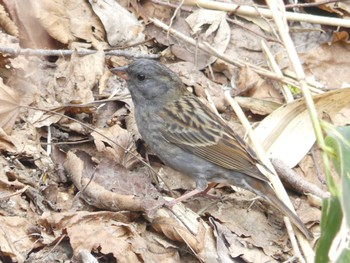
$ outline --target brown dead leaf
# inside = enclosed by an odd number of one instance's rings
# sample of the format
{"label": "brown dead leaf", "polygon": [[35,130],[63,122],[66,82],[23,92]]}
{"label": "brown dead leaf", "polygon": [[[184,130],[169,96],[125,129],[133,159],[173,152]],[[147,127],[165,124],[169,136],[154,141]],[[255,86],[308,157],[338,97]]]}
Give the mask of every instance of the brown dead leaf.
{"label": "brown dead leaf", "polygon": [[3,151],[15,153],[16,149],[14,145],[11,141],[11,137],[7,135],[7,133],[2,129],[0,129],[0,151],[3,152]]}
{"label": "brown dead leaf", "polygon": [[131,170],[139,163],[140,155],[137,153],[134,141],[131,133],[116,124],[110,127],[103,129],[94,129],[96,130],[90,134],[94,139],[97,150],[106,154],[118,164],[119,164],[130,170]]}
{"label": "brown dead leaf", "polygon": [[[223,226],[228,228],[237,237],[232,249],[237,246],[237,242],[243,244],[250,249],[246,250],[240,250],[233,255],[241,254],[240,257],[245,258],[244,252],[247,252],[247,258],[258,256],[264,258],[265,254],[269,256],[275,255],[280,249],[275,242],[284,237],[286,238],[285,230],[279,229],[283,227],[283,222],[280,214],[273,213],[267,218],[260,208],[261,204],[255,202],[253,206],[249,209],[251,202],[249,197],[239,196],[237,193],[234,202],[230,201],[219,202],[217,205],[210,206],[205,210],[206,214],[218,219]],[[257,248],[251,255],[250,247]],[[228,233],[224,235],[230,236]]]}
{"label": "brown dead leaf", "polygon": [[[89,251],[99,251],[104,254],[112,253],[118,262],[140,262],[137,255],[133,250],[132,244],[136,238],[138,241],[140,237],[132,223],[131,225],[129,222],[132,217],[129,212],[122,212],[118,213],[112,212],[72,212],[68,213],[44,213],[38,223],[45,228],[48,233],[53,230],[56,237],[61,236],[63,231],[66,231],[75,254],[79,253],[80,250],[85,249]],[[142,240],[137,243],[142,245]],[[144,242],[143,246],[147,246]]]}
{"label": "brown dead leaf", "polygon": [[265,115],[271,114],[272,112],[281,106],[281,104],[273,101],[248,97],[245,97],[235,96],[235,99],[239,104],[242,108],[249,110],[254,114]]}
{"label": "brown dead leaf", "polygon": [[16,133],[12,134],[11,136],[7,136],[3,137],[4,142],[3,142],[5,146],[8,145],[11,147],[5,149],[12,154],[16,154],[17,160],[22,156],[23,159],[31,159],[36,168],[42,171],[52,168],[52,162],[38,140],[37,140],[35,128],[32,125],[24,124],[21,130],[17,130]]}
{"label": "brown dead leaf", "polygon": [[166,166],[162,166],[162,167],[158,172],[163,181],[165,182],[168,187],[172,190],[186,189],[186,190],[195,188],[195,184],[194,180],[190,177],[170,168],[170,167]]}
{"label": "brown dead leaf", "polygon": [[4,30],[9,34],[14,35],[12,36],[18,37],[19,33],[18,28],[14,22],[10,19],[9,15],[6,11],[3,5],[1,5],[0,8],[0,27]]}
{"label": "brown dead leaf", "polygon": [[319,8],[331,13],[335,13],[341,17],[348,17],[348,15],[350,12],[350,6],[348,2],[346,1],[342,2],[338,2],[340,3],[332,2],[328,3],[326,2],[323,4],[318,6]]}
{"label": "brown dead leaf", "polygon": [[350,62],[348,58],[350,54],[350,45],[340,42],[339,42],[332,45],[330,45],[327,43],[319,46],[304,54],[301,54],[300,57],[304,62],[304,67],[306,70],[307,75],[310,75],[318,81],[325,85],[329,89],[338,89],[344,87],[349,87],[350,83],[350,75],[348,74],[350,66]]}
{"label": "brown dead leaf", "polygon": [[167,237],[172,240],[183,242],[191,249],[199,260],[206,262],[218,262],[218,256],[214,238],[212,234],[212,229],[204,221],[200,219],[199,215],[195,213],[181,204],[173,206],[170,212],[168,209],[159,209],[155,217],[152,221],[152,226],[155,230],[163,233]]}
{"label": "brown dead leaf", "polygon": [[217,221],[212,218],[209,219],[211,223],[215,229],[214,233],[216,237],[218,253],[223,263],[224,262],[237,262],[232,259],[239,259],[237,260],[239,263],[242,258],[245,262],[278,262],[270,259],[272,258],[263,253],[261,253],[260,248],[249,246],[247,246],[246,242],[239,237],[235,234],[226,226]]}
{"label": "brown dead leaf", "polygon": [[[194,35],[202,41],[209,43],[211,47],[215,48],[215,49],[223,54],[227,47],[230,40],[230,28],[226,19],[227,12],[204,9],[198,9],[191,14],[185,19],[191,28],[192,31],[191,34]],[[206,53],[202,51],[198,50],[196,55],[195,62],[198,69],[202,69],[213,63],[218,57],[210,56]]]}
{"label": "brown dead leaf", "polygon": [[[79,45],[82,47],[88,47],[92,46],[96,49],[102,49],[107,47],[103,40],[104,40],[105,34],[103,26],[98,17],[92,12],[91,7],[86,1],[80,0],[73,1],[67,0],[63,1],[35,0],[36,1],[31,1],[33,6],[33,11],[35,15],[40,22],[42,26],[47,32],[53,38],[64,44],[67,44],[69,48]],[[89,43],[88,46],[80,41],[82,39],[85,43]]]}
{"label": "brown dead leaf", "polygon": [[131,14],[125,9],[115,1],[111,0],[88,0],[92,8],[95,13],[99,18],[103,25],[107,35],[107,39],[110,46],[119,46],[123,47],[144,41],[143,27],[139,21]]}
{"label": "brown dead leaf", "polygon": [[[258,74],[249,68],[245,67],[239,70],[239,76],[237,81],[238,91],[235,91],[236,94],[247,94],[247,96],[258,99],[267,99],[274,102],[279,103],[283,103],[283,98],[278,90],[275,89],[271,83],[269,83],[258,75]],[[232,82],[237,80],[231,79]],[[234,83],[232,86],[235,87]]]}
{"label": "brown dead leaf", "polygon": [[[285,105],[279,108],[263,120],[255,130],[255,134],[261,143],[265,151],[269,156],[271,158],[277,158],[281,160],[291,168],[295,166],[305,155],[308,152],[315,141],[315,136],[304,99],[300,99]],[[315,107],[319,114],[326,113],[330,116],[333,116],[350,103],[350,88],[345,89],[340,89],[333,91],[327,92],[323,94],[314,96]]]}
{"label": "brown dead leaf", "polygon": [[33,13],[35,3],[40,1],[26,1],[24,2],[19,0],[11,1],[5,0],[4,3],[15,23],[19,29],[19,35],[21,42],[21,47],[40,48],[54,48],[55,46],[52,39],[41,25],[35,17]]}
{"label": "brown dead leaf", "polygon": [[[179,244],[167,239],[162,235],[154,231],[145,231],[142,235],[143,240],[141,244],[136,243],[141,239],[133,240],[133,247],[135,252],[138,253],[141,258],[148,263],[151,258],[155,262],[165,263],[190,262],[184,259],[184,255],[180,256],[179,249],[180,249]],[[187,249],[184,244],[183,249]],[[146,247],[144,246],[145,242],[147,245]]]}
{"label": "brown dead leaf", "polygon": [[7,134],[11,134],[12,128],[16,120],[20,110],[19,104],[20,102],[20,98],[18,94],[12,89],[3,83],[2,79],[0,79],[0,126]]}
{"label": "brown dead leaf", "polygon": [[15,216],[0,216],[0,235],[1,253],[7,257],[11,258],[12,262],[24,262],[26,258],[30,251],[40,244],[34,241],[28,234],[28,229],[33,225],[30,221],[23,217]]}
{"label": "brown dead leaf", "polygon": [[203,228],[199,231],[197,236],[195,236],[184,227],[180,225],[175,221],[170,218],[158,217],[153,220],[152,225],[155,230],[159,232],[161,232],[167,237],[172,240],[174,240],[182,242],[186,242],[190,247],[194,249],[196,253],[203,249],[203,241],[205,232]]}
{"label": "brown dead leaf", "polygon": [[[53,77],[48,80],[48,84],[40,92],[41,97],[45,97],[45,100],[38,100],[38,108],[48,110],[56,111],[63,114],[67,108],[63,105],[70,105],[72,100],[79,101],[84,104],[94,101],[94,98],[92,90],[97,84],[104,71],[105,61],[104,53],[102,51],[90,55],[80,56],[76,53],[73,53],[70,60],[59,60],[56,62],[58,65]],[[31,123],[37,127],[49,126],[53,123],[57,123],[63,117],[60,115],[55,115],[54,113],[37,110],[38,111],[32,111],[28,118]],[[70,122],[65,121],[65,125],[72,129],[79,131],[85,130],[80,125],[75,122],[69,121]]]}
{"label": "brown dead leaf", "polygon": [[106,158],[98,164],[93,163],[92,158],[82,151],[75,152],[77,153],[69,152],[67,155],[67,159],[64,166],[71,176],[73,182],[81,193],[86,202],[96,207],[113,211],[127,210],[130,211],[143,211],[152,214],[158,208],[165,203],[158,191],[152,186],[150,179],[146,177],[143,173],[134,173],[126,170],[125,168]]}

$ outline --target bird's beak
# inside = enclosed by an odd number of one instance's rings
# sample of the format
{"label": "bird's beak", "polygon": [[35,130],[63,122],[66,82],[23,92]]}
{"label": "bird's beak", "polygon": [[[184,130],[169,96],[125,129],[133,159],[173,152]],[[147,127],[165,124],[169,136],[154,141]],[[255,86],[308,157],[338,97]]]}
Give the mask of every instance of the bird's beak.
{"label": "bird's beak", "polygon": [[116,67],[109,70],[118,76],[124,79],[124,80],[128,80],[128,76],[126,71],[128,67],[129,66],[124,66],[120,67]]}

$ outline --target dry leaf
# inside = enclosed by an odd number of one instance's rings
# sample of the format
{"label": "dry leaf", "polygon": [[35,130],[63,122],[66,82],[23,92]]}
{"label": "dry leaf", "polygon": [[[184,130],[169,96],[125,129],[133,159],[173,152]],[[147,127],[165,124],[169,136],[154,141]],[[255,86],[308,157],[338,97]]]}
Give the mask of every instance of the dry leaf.
{"label": "dry leaf", "polygon": [[242,108],[250,110],[252,113],[262,115],[266,115],[270,114],[275,110],[281,106],[282,105],[278,103],[273,101],[248,97],[244,97],[236,96],[235,99],[239,104]]}
{"label": "dry leaf", "polygon": [[[62,235],[62,232],[66,232],[74,252],[76,254],[83,249],[90,251],[99,251],[105,255],[112,253],[118,262],[141,262],[131,246],[134,239],[138,240],[141,238],[132,224],[124,223],[128,221],[128,212],[115,213],[109,212],[71,212],[69,213],[44,213],[39,222],[41,226],[49,232],[50,229],[54,229],[56,237]],[[142,244],[146,247],[146,243]],[[139,241],[138,244],[143,243]]]}
{"label": "dry leaf", "polygon": [[158,208],[164,204],[164,200],[162,199],[160,194],[151,183],[150,179],[142,173],[133,173],[127,170],[113,161],[106,158],[102,160],[100,164],[96,165],[90,156],[80,150],[75,153],[71,152],[67,153],[67,159],[64,166],[71,176],[73,183],[83,193],[81,193],[86,202],[96,207],[116,211],[126,210],[129,211],[142,211],[151,214]]}
{"label": "dry leaf", "polygon": [[[300,99],[281,107],[265,118],[255,130],[255,134],[266,152],[270,158],[276,158],[281,160],[291,168],[295,166],[305,155],[308,152],[315,141],[315,135],[305,103],[305,99]],[[315,107],[320,117],[325,111],[329,116],[333,116],[350,103],[350,88],[346,89],[341,89],[314,96]]]}
{"label": "dry leaf", "polygon": [[[43,27],[50,35],[50,36],[64,44],[66,44],[70,47],[72,47],[73,42],[78,42],[82,39],[91,46],[97,49],[102,49],[107,46],[103,41],[105,34],[103,26],[98,18],[94,14],[86,1],[80,0],[71,1],[69,0],[60,1],[40,0],[31,1],[33,6],[33,11]],[[84,46],[85,44],[80,42],[80,45]]]}
{"label": "dry leaf", "polygon": [[6,11],[3,5],[0,5],[0,27],[8,33],[16,37],[19,35],[18,28],[14,22],[10,19],[9,15]]}
{"label": "dry leaf", "polygon": [[26,218],[17,216],[0,216],[0,224],[1,228],[0,235],[1,253],[7,257],[11,258],[12,262],[24,262],[31,250],[38,246],[39,244],[29,236],[27,231],[32,224]]}
{"label": "dry leaf", "polygon": [[203,220],[199,219],[199,215],[195,213],[181,204],[173,206],[172,211],[165,209],[159,209],[156,216],[152,222],[152,227],[163,234],[170,239],[186,243],[195,254],[198,259],[204,262],[218,262],[218,256],[214,238],[212,234],[212,229]]}
{"label": "dry leaf", "polygon": [[343,43],[339,42],[332,45],[330,45],[327,43],[319,46],[306,53],[301,55],[300,57],[304,63],[304,67],[307,75],[310,75],[318,81],[325,85],[329,89],[336,89],[344,87],[349,87],[350,83],[350,73],[349,75],[350,62],[348,58],[350,54],[350,45]]}
{"label": "dry leaf", "polygon": [[139,21],[130,13],[115,1],[113,0],[89,0],[93,10],[100,19],[104,26],[107,36],[108,43],[112,46],[126,46],[141,42],[144,40],[143,27]]}
{"label": "dry leaf", "polygon": [[19,95],[12,89],[4,84],[2,79],[0,77],[0,126],[7,134],[11,134],[12,128],[16,120],[19,113],[20,109],[19,105],[20,99]]}
{"label": "dry leaf", "polygon": [[19,37],[21,41],[21,47],[40,48],[54,48],[54,44],[52,39],[40,24],[40,22],[34,17],[33,12],[34,8],[33,3],[40,1],[31,1],[9,0],[5,0],[4,3],[8,11],[19,29]]}
{"label": "dry leaf", "polygon": [[136,166],[139,162],[140,156],[137,152],[136,149],[132,134],[129,131],[122,128],[116,124],[111,127],[103,129],[96,129],[91,134],[95,141],[96,147],[98,151],[103,152],[115,160],[115,163],[121,165],[130,170]]}
{"label": "dry leaf", "polygon": [[[227,47],[230,40],[230,28],[226,19],[227,12],[204,9],[198,9],[186,18],[186,22],[188,23],[192,30],[192,34],[201,39],[199,40],[209,43],[211,47],[215,48],[215,49],[223,54]],[[198,69],[202,69],[211,64],[218,58],[214,56],[209,56],[201,51],[200,50],[196,60],[196,65]]]}

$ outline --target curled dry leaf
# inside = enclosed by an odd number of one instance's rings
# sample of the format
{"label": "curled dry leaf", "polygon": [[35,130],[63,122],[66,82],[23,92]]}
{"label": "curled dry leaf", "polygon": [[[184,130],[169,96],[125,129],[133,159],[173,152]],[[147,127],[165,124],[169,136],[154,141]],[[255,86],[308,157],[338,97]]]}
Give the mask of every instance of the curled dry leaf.
{"label": "curled dry leaf", "polygon": [[306,53],[301,55],[301,58],[304,63],[304,67],[307,75],[311,75],[314,79],[315,78],[323,84],[330,89],[337,89],[341,87],[349,87],[350,81],[349,71],[350,63],[348,56],[350,50],[350,46],[346,44],[340,43],[336,43],[331,45],[330,46],[328,42],[324,44],[317,47]]}
{"label": "curled dry leaf", "polygon": [[71,48],[73,43],[77,42],[81,45],[83,45],[80,40],[84,40],[85,43],[92,43],[88,45],[97,49],[101,49],[107,46],[103,41],[105,34],[103,26],[97,16],[92,12],[91,8],[87,2],[82,0],[69,1],[34,0],[36,1],[32,1],[32,11],[40,22],[42,26],[48,33],[51,37],[55,39]]}
{"label": "curled dry leaf", "polygon": [[81,193],[86,202],[96,207],[109,210],[116,211],[126,210],[131,211],[142,211],[151,214],[159,207],[163,205],[164,201],[159,193],[153,186],[149,178],[143,173],[130,172],[123,167],[117,164],[112,160],[106,158],[97,165],[93,162],[91,157],[84,152],[80,151],[74,153],[70,151],[67,155],[67,159],[64,166],[70,175],[74,184]]}
{"label": "curled dry leaf", "polygon": [[[271,158],[276,158],[281,160],[291,168],[295,166],[305,155],[308,152],[315,141],[315,136],[311,121],[308,113],[304,99],[300,99],[291,103],[284,105],[265,118],[255,130],[255,134],[261,143],[265,151],[269,156]],[[315,107],[319,115],[325,112],[330,116],[333,116],[350,103],[350,88],[345,89],[341,89],[314,96]]]}
{"label": "curled dry leaf", "polygon": [[[75,52],[74,52],[69,61],[57,61],[58,65],[53,78],[50,78],[48,84],[45,89],[41,91],[41,97],[47,98],[38,102],[38,107],[46,110],[50,109],[63,114],[67,108],[63,105],[71,104],[72,99],[79,101],[82,103],[88,103],[94,101],[93,90],[103,73],[105,60],[104,53],[101,51],[90,55],[80,56]],[[56,115],[52,112],[47,112],[38,110],[28,116],[28,120],[36,127],[48,126],[61,120],[62,116]],[[77,127],[76,130],[81,130],[81,127]],[[73,124],[72,128],[77,124]]]}
{"label": "curled dry leaf", "polygon": [[84,212],[54,213],[44,213],[38,223],[45,229],[48,235],[52,230],[55,237],[60,237],[64,231],[66,232],[75,255],[81,250],[85,249],[89,251],[96,251],[98,250],[105,255],[112,253],[118,262],[140,262],[137,255],[134,250],[132,243],[137,241],[137,244],[147,246],[140,237],[133,224],[129,224],[130,220],[135,218],[134,216],[128,212],[122,212],[118,213],[114,212]]}
{"label": "curled dry leaf", "polygon": [[249,110],[254,114],[265,115],[271,114],[274,111],[281,106],[281,104],[269,100],[259,99],[248,97],[244,97],[236,96],[235,99],[239,104],[242,108]]}
{"label": "curled dry leaf", "polygon": [[12,89],[3,83],[3,81],[0,77],[0,127],[8,134],[10,134],[13,126],[19,113],[20,107],[19,108],[20,99],[19,95]]}
{"label": "curled dry leaf", "polygon": [[0,235],[1,253],[7,257],[10,258],[12,262],[24,262],[27,256],[32,250],[40,245],[40,244],[31,238],[28,234],[28,230],[31,224],[28,220],[23,217],[15,216],[0,216],[0,222],[1,228]]}
{"label": "curled dry leaf", "polygon": [[9,34],[14,35],[12,36],[18,37],[19,33],[18,28],[14,22],[10,19],[9,15],[6,11],[3,5],[0,5],[0,27],[4,30]]}
{"label": "curled dry leaf", "polygon": [[103,25],[106,32],[107,36],[108,43],[112,46],[123,46],[130,45],[144,41],[143,27],[139,21],[130,13],[115,1],[113,0],[88,0],[92,8],[95,13],[100,19]]}
{"label": "curled dry leaf", "polygon": [[152,226],[156,231],[161,232],[168,238],[172,240],[183,242],[192,250],[198,259],[204,262],[218,262],[218,256],[214,238],[212,234],[212,230],[207,223],[200,219],[199,215],[195,213],[181,204],[174,206],[170,211],[167,209],[159,209],[155,217],[152,221]]}
{"label": "curled dry leaf", "polygon": [[[235,202],[227,201],[219,203],[215,206],[209,206],[206,210],[206,214],[218,219],[222,225],[230,231],[232,235],[238,235],[232,249],[237,246],[237,241],[247,245],[250,248],[246,250],[240,250],[240,257],[242,258],[256,256],[265,257],[265,255],[272,256],[276,256],[276,253],[281,253],[281,247],[285,247],[284,241],[287,237],[284,230],[278,228],[283,227],[283,222],[281,216],[277,213],[270,213],[268,218],[265,213],[266,210],[259,209],[259,202],[255,202],[251,209],[248,208],[251,206],[251,197],[247,196],[244,196],[244,193],[240,194],[236,193],[235,196]],[[256,248],[254,255],[251,254],[251,250]],[[225,232],[225,236],[229,236],[233,238],[229,233]],[[229,253],[236,256],[237,251]],[[282,244],[277,244],[280,239]],[[250,262],[255,262],[254,260]]]}
{"label": "curled dry leaf", "polygon": [[140,161],[140,156],[137,152],[133,139],[132,134],[118,125],[116,124],[111,127],[103,129],[94,129],[96,130],[90,134],[94,138],[97,150],[104,153],[108,154],[108,156],[114,160],[116,164],[119,164],[130,170],[136,166]]}
{"label": "curled dry leaf", "polygon": [[260,248],[256,247],[249,246],[235,234],[227,227],[218,221],[213,218],[210,218],[210,222],[214,228],[214,234],[216,238],[216,245],[221,262],[237,262],[232,259],[239,258],[238,262],[241,262],[242,258],[246,262],[275,262],[269,257],[263,253],[261,253]]}
{"label": "curled dry leaf", "polygon": [[239,75],[236,81],[233,77],[231,80],[231,84],[234,88],[236,82],[239,89],[234,93],[239,94],[244,93],[251,97],[255,98],[264,99],[270,99],[268,100],[283,103],[283,98],[278,90],[275,89],[272,84],[268,82],[251,69],[248,67],[244,67],[239,70]]}
{"label": "curled dry leaf", "polygon": [[[200,40],[208,43],[219,52],[224,53],[227,47],[230,40],[230,28],[226,19],[227,12],[204,9],[198,9],[186,18],[186,22],[188,23],[192,30],[193,35],[199,36]],[[210,56],[203,52],[198,50],[199,53],[196,58],[196,64],[199,69],[202,69],[211,64],[218,58],[214,56]]]}
{"label": "curled dry leaf", "polygon": [[35,9],[34,5],[40,1],[28,1],[12,0],[10,1],[4,1],[2,2],[5,6],[14,22],[18,27],[19,33],[19,38],[21,42],[21,46],[25,47],[38,48],[43,48],[47,49],[54,48],[55,46],[51,38],[45,30],[40,24],[40,23],[33,13]]}

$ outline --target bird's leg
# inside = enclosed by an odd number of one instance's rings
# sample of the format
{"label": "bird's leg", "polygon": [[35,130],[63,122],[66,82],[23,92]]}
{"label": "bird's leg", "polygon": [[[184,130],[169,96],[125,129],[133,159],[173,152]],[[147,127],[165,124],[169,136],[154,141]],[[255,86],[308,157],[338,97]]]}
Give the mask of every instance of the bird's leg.
{"label": "bird's leg", "polygon": [[198,193],[197,195],[209,198],[210,199],[217,199],[218,197],[214,195],[208,194],[209,191],[219,183],[211,182],[210,182],[205,190]]}
{"label": "bird's leg", "polygon": [[199,195],[198,194],[205,196],[209,196],[207,197],[211,198],[216,197],[208,194],[208,191],[216,185],[217,183],[212,182],[210,183],[209,183],[205,189],[206,190],[201,190],[200,188],[196,188],[175,199],[171,201],[166,203],[167,208],[168,207],[171,207],[178,203],[182,202],[195,195]]}

